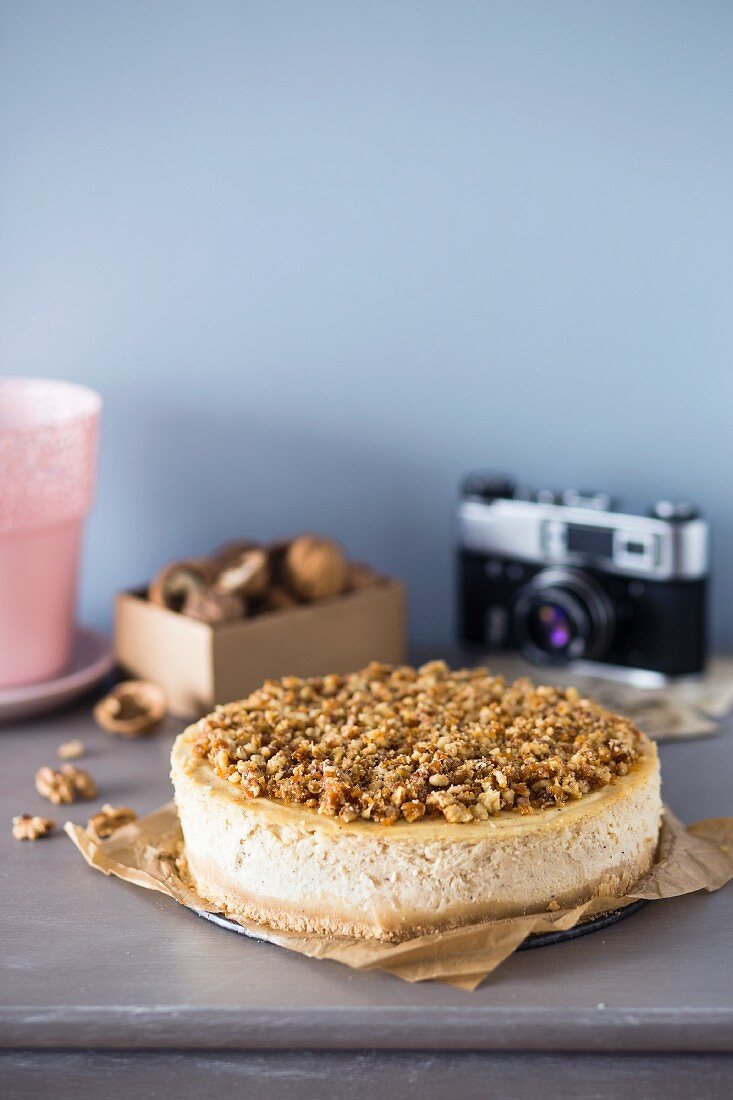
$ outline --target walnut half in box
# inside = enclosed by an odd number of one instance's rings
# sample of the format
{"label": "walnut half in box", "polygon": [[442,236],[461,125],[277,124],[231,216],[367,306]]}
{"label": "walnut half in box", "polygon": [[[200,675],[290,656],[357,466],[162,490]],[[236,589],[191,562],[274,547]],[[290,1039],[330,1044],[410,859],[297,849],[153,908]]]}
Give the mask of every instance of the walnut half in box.
{"label": "walnut half in box", "polygon": [[348,591],[379,582],[379,576],[364,563],[349,562],[342,548],[333,539],[306,533],[291,540],[263,546],[248,540],[235,540],[224,545],[205,558],[195,558],[169,563],[154,577],[148,588],[148,599],[154,604],[212,624],[232,621],[337,596]]}
{"label": "walnut half in box", "polygon": [[146,590],[121,594],[117,600],[115,642],[119,664],[135,676],[154,681],[166,691],[172,713],[188,716],[206,712],[214,705],[246,696],[266,679],[285,675],[312,676],[351,671],[373,660],[397,664],[405,658],[405,593],[399,581],[378,575],[363,563],[350,562],[336,542],[316,535],[304,535],[290,541],[263,546],[240,540],[219,548],[211,556],[167,565]]}

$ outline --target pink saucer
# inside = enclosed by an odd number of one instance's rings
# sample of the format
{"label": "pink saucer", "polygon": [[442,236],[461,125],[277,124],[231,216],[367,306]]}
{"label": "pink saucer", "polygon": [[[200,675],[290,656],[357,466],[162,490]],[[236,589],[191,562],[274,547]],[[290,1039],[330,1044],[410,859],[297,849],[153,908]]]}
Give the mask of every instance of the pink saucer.
{"label": "pink saucer", "polygon": [[114,659],[110,643],[101,632],[85,627],[76,627],[71,659],[66,671],[52,680],[10,688],[0,688],[0,721],[28,717],[58,708],[87,691],[112,670]]}

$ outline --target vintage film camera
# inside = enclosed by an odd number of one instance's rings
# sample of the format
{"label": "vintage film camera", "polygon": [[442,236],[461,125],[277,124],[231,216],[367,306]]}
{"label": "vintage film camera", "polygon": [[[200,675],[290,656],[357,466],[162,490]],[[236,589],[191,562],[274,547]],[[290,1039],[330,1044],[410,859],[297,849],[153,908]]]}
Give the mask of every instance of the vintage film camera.
{"label": "vintage film camera", "polygon": [[561,493],[520,489],[508,478],[474,473],[464,481],[459,509],[459,630],[462,641],[491,650],[515,650],[537,664],[593,663],[587,670],[651,683],[702,672],[706,654],[706,595],[708,572],[708,525],[689,502],[656,501],[646,516],[618,511],[606,494],[566,490]]}

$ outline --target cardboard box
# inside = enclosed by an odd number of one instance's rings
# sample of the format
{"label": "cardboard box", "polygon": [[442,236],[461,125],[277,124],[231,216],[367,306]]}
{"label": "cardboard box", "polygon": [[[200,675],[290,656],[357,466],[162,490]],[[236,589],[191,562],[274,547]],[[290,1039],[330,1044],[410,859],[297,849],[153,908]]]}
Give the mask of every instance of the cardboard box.
{"label": "cardboard box", "polygon": [[360,591],[287,610],[265,613],[249,619],[212,626],[150,603],[143,592],[120,593],[116,604],[115,649],[118,662],[132,675],[157,682],[167,692],[170,712],[182,716],[200,716],[215,705],[242,698],[261,685],[264,680],[286,675],[311,676],[354,671],[372,660],[400,664],[405,657],[406,605],[404,588],[397,580],[387,579]]}

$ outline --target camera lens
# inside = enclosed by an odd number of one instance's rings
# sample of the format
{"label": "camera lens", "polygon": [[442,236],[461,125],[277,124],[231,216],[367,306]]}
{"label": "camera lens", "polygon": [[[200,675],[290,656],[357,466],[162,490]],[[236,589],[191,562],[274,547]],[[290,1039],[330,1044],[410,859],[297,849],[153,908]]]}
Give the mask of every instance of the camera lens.
{"label": "camera lens", "polygon": [[560,664],[582,658],[598,659],[607,648],[613,635],[614,620],[613,609],[604,590],[590,577],[578,570],[544,570],[517,594],[514,607],[514,627],[519,648],[529,659],[542,664]]}
{"label": "camera lens", "polygon": [[556,603],[547,602],[543,600],[531,608],[527,617],[527,629],[535,644],[541,649],[552,653],[561,654],[566,652],[571,643],[578,635],[578,630],[577,626],[565,609]]}

